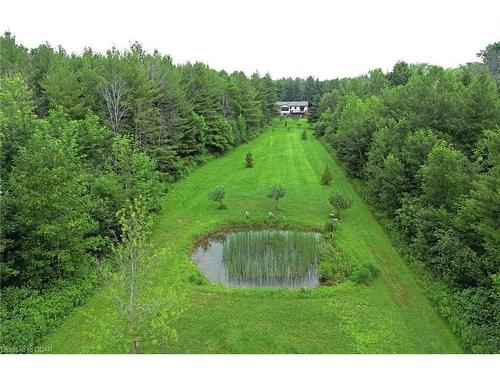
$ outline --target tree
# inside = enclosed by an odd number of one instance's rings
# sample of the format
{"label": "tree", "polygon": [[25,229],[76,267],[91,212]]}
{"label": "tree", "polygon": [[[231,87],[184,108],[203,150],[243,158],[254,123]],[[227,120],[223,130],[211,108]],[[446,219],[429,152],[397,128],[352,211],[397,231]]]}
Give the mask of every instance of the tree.
{"label": "tree", "polygon": [[423,165],[419,172],[422,186],[423,196],[426,202],[437,208],[442,207],[449,209],[456,205],[457,201],[461,197],[468,191],[471,180],[469,171],[467,169],[467,162],[464,156],[450,145],[444,142],[439,142],[432,150],[429,155],[427,163]]}
{"label": "tree", "polygon": [[276,200],[276,209],[278,209],[278,206],[279,200],[283,198],[286,194],[286,187],[280,182],[278,182],[271,186],[271,187],[267,195],[268,198],[271,198]]}
{"label": "tree", "polygon": [[117,72],[113,70],[104,81],[101,87],[100,91],[105,103],[107,111],[107,117],[112,130],[115,135],[119,134],[123,120],[128,112],[128,105],[126,101],[127,84],[123,78],[119,77]]}
{"label": "tree", "polygon": [[388,87],[390,82],[386,76],[381,69],[375,69],[371,71],[370,70],[369,74],[368,95],[380,95],[384,89]]}
{"label": "tree", "polygon": [[350,208],[352,205],[352,200],[349,198],[344,196],[339,193],[331,193],[329,196],[328,200],[333,210],[333,214],[335,218],[340,218],[341,212],[346,209]]}
{"label": "tree", "polygon": [[0,162],[0,176],[4,181],[7,177],[7,172],[9,172],[15,155],[20,148],[25,146],[33,133],[35,118],[31,101],[32,94],[25,83],[20,76],[10,78],[3,78],[0,87]]}
{"label": "tree", "polygon": [[235,143],[235,139],[232,128],[229,122],[224,117],[220,116],[216,116],[207,127],[206,138],[206,146],[209,151],[214,154],[220,154],[225,152],[229,150],[233,147]]}
{"label": "tree", "polygon": [[328,108],[319,116],[319,118],[314,127],[316,137],[318,138],[324,135],[325,135],[326,130],[328,129],[332,132],[336,131],[334,130],[336,129],[331,129],[334,125],[334,115],[332,111]]}
{"label": "tree", "polygon": [[392,85],[395,86],[402,85],[406,84],[409,79],[411,75],[408,64],[406,62],[402,61],[398,61],[393,67],[393,71],[388,74],[388,78]]}
{"label": "tree", "polygon": [[28,50],[24,47],[16,43],[15,37],[10,32],[6,31],[3,36],[0,37],[0,64],[1,68],[0,73],[2,76],[13,77],[16,75],[21,75],[24,79],[28,78],[30,65]]}
{"label": "tree", "polygon": [[481,256],[481,268],[486,276],[485,279],[490,278],[493,274],[497,274],[500,267],[500,233],[498,229],[500,226],[500,194],[498,181],[500,181],[500,129],[486,131],[483,140],[487,155],[485,159],[483,168],[487,170],[478,177],[473,183],[469,196],[464,201],[457,219],[458,225],[467,241],[468,245],[476,250]]}
{"label": "tree", "polygon": [[346,163],[351,174],[355,176],[360,176],[367,159],[368,150],[371,143],[373,133],[375,129],[375,124],[372,118],[372,112],[379,102],[377,98],[369,99],[365,102],[355,95],[351,95],[347,98],[347,102],[342,111],[340,117],[337,130],[333,136],[333,144],[340,159]]}
{"label": "tree", "polygon": [[303,140],[307,140],[307,134],[306,130],[303,130],[302,134],[301,135],[301,139]]}
{"label": "tree", "polygon": [[477,56],[481,58],[488,69],[492,77],[498,82],[500,82],[500,42],[496,42],[488,45],[485,49],[480,51]]}
{"label": "tree", "polygon": [[272,118],[276,116],[276,109],[275,104],[278,100],[277,94],[276,87],[271,77],[268,73],[261,78],[258,73],[254,73],[251,77],[251,82],[253,86],[257,92],[257,99],[259,100],[262,110],[262,121],[264,124],[268,124],[271,122]]}
{"label": "tree", "polygon": [[114,187],[108,186],[111,190],[109,193],[117,199],[118,209],[124,207],[124,203],[140,195],[144,196],[144,202],[150,211],[159,208],[159,199],[163,192],[164,186],[160,183],[161,179],[161,175],[156,169],[156,162],[150,158],[147,154],[139,150],[130,137],[116,137],[113,142],[112,147],[110,161],[106,166],[105,175],[109,176],[113,182]]}
{"label": "tree", "polygon": [[500,122],[500,111],[497,90],[495,83],[488,75],[487,72],[474,77],[466,89],[465,102],[465,109],[464,120],[467,125],[458,129],[457,139],[460,143],[461,147],[467,151],[470,156],[474,148],[482,133],[486,130],[495,128]]}
{"label": "tree", "polygon": [[213,191],[209,193],[209,199],[220,203],[219,204],[218,209],[224,209],[227,207],[226,206],[223,201],[226,193],[225,188],[222,186],[218,186]]}
{"label": "tree", "polygon": [[379,206],[391,214],[399,207],[399,200],[407,186],[407,181],[404,172],[404,167],[400,160],[391,152],[384,161],[384,164],[378,177],[379,189],[378,199],[379,201]]}
{"label": "tree", "polygon": [[150,233],[151,224],[146,207],[139,196],[118,212],[117,217],[121,227],[121,239],[118,245],[113,246],[113,260],[117,266],[117,272],[106,272],[112,281],[110,285],[111,293],[117,304],[120,314],[126,323],[126,335],[131,345],[131,353],[137,353],[142,334],[148,333],[153,340],[175,337],[176,332],[168,323],[169,319],[180,315],[182,311],[182,298],[174,289],[169,288],[167,296],[162,295],[158,298],[147,298],[143,292],[145,285],[148,265],[153,262],[152,248],[149,244],[148,240]]}
{"label": "tree", "polygon": [[249,151],[246,155],[245,160],[245,164],[247,168],[253,168],[254,165],[252,153],[250,152]]}
{"label": "tree", "polygon": [[329,185],[331,182],[333,178],[331,170],[326,166],[324,170],[323,174],[321,178],[321,184],[324,185]]}
{"label": "tree", "polygon": [[80,80],[79,73],[74,66],[74,62],[65,56],[59,56],[51,65],[46,75],[41,84],[44,95],[48,103],[49,109],[53,109],[59,106],[63,107],[66,113],[68,113],[72,119],[82,119],[89,108],[84,97]]}
{"label": "tree", "polygon": [[90,213],[93,203],[89,194],[89,177],[83,166],[74,146],[68,145],[48,134],[48,124],[44,121],[15,157],[7,188],[8,192],[6,207],[9,218],[8,237],[14,240],[3,255],[3,259],[12,271],[10,276],[17,280],[39,287],[44,283],[57,279],[63,280],[74,274],[86,259],[86,251],[94,244],[90,234],[97,228],[97,224],[91,217]]}

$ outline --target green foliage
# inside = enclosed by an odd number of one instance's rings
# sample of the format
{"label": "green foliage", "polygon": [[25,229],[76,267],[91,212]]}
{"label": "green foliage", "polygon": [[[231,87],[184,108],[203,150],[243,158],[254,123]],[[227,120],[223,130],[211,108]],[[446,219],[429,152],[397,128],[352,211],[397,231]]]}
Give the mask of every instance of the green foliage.
{"label": "green foliage", "polygon": [[2,298],[0,298],[0,316],[2,323],[0,327],[0,347],[2,353],[30,353],[39,345],[42,338],[59,326],[62,321],[75,307],[84,303],[89,295],[94,292],[99,280],[96,274],[88,271],[84,274],[79,275],[69,282],[57,283],[50,288],[42,291],[27,287],[8,287],[2,289]]}
{"label": "green foliage", "polygon": [[326,166],[322,175],[321,180],[321,184],[324,185],[330,185],[331,181],[332,181],[333,177],[331,170]]}
{"label": "green foliage", "polygon": [[27,143],[16,155],[8,182],[8,195],[5,202],[11,225],[8,229],[7,236],[19,239],[12,242],[4,254],[5,260],[11,271],[9,275],[37,287],[53,279],[64,278],[72,274],[84,260],[86,250],[92,246],[94,240],[89,236],[98,226],[89,213],[93,203],[88,193],[89,185],[89,176],[83,167],[73,144],[66,144],[48,134],[47,129],[49,123],[41,123]]}
{"label": "green foliage", "polygon": [[[179,298],[173,288],[169,289],[168,297],[152,300],[144,293],[147,265],[151,263],[151,249],[149,245],[149,239],[151,224],[147,209],[140,196],[117,213],[118,220],[121,226],[121,241],[117,246],[113,246],[112,258],[117,266],[117,270],[109,275],[111,294],[116,303],[121,317],[125,322],[126,329],[124,334],[130,343],[132,353],[137,353],[140,343],[145,339],[154,341],[159,338],[163,340],[176,337],[176,331],[169,324],[169,320],[178,316],[182,310],[176,303]],[[140,337],[146,332],[150,333],[147,338]]]}
{"label": "green foliage", "polygon": [[[259,135],[274,114],[275,100],[309,100],[316,136],[324,136],[351,175],[356,176],[376,208],[395,221],[404,240],[405,253],[418,260],[449,289],[437,300],[471,351],[498,351],[494,343],[499,341],[492,315],[499,270],[498,208],[498,128],[500,117],[498,94],[498,42],[487,46],[479,55],[484,61],[452,70],[424,64],[414,65],[398,62],[387,76],[378,68],[362,76],[321,82],[315,78],[273,80],[268,76],[218,72],[201,63],[175,66],[169,56],[147,52],[136,42],[123,52],[113,49],[102,55],[87,48],[81,55],[68,55],[62,47],[55,50],[47,43],[30,50],[20,45],[8,31],[0,39],[1,83],[0,87],[1,197],[1,279],[3,288],[27,286],[42,294],[41,286],[69,282],[88,267],[90,258],[108,256],[114,240],[122,231],[115,214],[143,193],[146,212],[157,211],[166,183],[180,179],[210,154],[219,155]],[[306,154],[317,142],[300,142],[301,131],[287,130]],[[42,323],[32,333],[34,338],[45,332]],[[317,196],[319,211],[324,196]],[[13,327],[21,332],[21,319]],[[472,318],[472,310],[478,310],[478,319]],[[270,177],[285,178],[280,172]],[[290,193],[295,189],[291,180]]]}
{"label": "green foliage", "polygon": [[265,230],[257,231],[241,231],[230,233],[223,242],[223,260],[224,268],[228,270],[228,280],[231,285],[261,287],[265,286],[286,287],[294,287],[309,279],[316,265],[316,261],[322,242],[321,237],[316,233],[292,231]]}
{"label": "green foliage", "polygon": [[330,193],[328,200],[333,210],[333,214],[335,218],[340,218],[341,214],[341,212],[345,210],[350,208],[352,205],[352,199],[349,198],[344,196],[339,193]]}
{"label": "green foliage", "polygon": [[29,74],[30,63],[29,58],[29,53],[27,49],[21,45],[17,44],[15,37],[10,32],[6,31],[3,36],[0,37],[0,64],[1,70],[0,72],[2,76],[12,77],[18,74],[26,78]]}
{"label": "green foliage", "polygon": [[301,134],[301,139],[303,140],[307,140],[307,133],[305,129],[304,129]]}
{"label": "green foliage", "polygon": [[499,61],[500,51],[500,42],[496,42],[488,45],[485,49],[480,51],[477,55],[482,58],[483,62],[488,69],[493,79],[499,82],[500,80],[500,65]]}
{"label": "green foliage", "polygon": [[55,108],[59,106],[63,107],[65,111],[74,119],[81,119],[85,116],[86,112],[89,108],[85,100],[82,86],[80,83],[80,78],[74,66],[74,62],[70,59],[59,56],[51,65],[41,84],[42,89],[50,108]]}
{"label": "green foliage", "polygon": [[352,280],[359,284],[363,284],[366,285],[370,283],[377,277],[380,272],[376,266],[370,263],[366,263],[354,269],[351,276]]}
{"label": "green foliage", "polygon": [[286,194],[286,187],[280,182],[278,182],[271,186],[267,195],[267,197],[276,200],[276,209],[278,209],[278,206],[279,200],[283,198]]}
{"label": "green foliage", "polygon": [[34,129],[33,124],[35,117],[33,113],[33,106],[31,100],[32,94],[20,76],[16,76],[12,78],[2,78],[0,88],[0,137],[1,147],[0,162],[2,166],[0,172],[3,180],[6,180],[7,172],[11,169],[14,156],[19,149],[24,146],[32,134]]}
{"label": "green foliage", "polygon": [[[482,288],[493,291],[496,287],[499,254],[498,217],[498,152],[495,139],[500,118],[498,90],[498,75],[495,70],[498,47],[496,42],[480,52],[484,64],[468,64],[458,69],[448,69],[422,64],[413,66],[399,61],[385,78],[381,71],[372,71],[370,75],[332,83],[333,90],[319,101],[329,103],[323,110],[324,121],[319,120],[315,128],[334,149],[350,174],[358,178],[371,203],[385,216],[395,221],[398,232],[404,239],[403,249],[410,259],[417,259],[437,279],[449,288],[439,296],[437,301],[453,311],[448,314],[463,325],[454,325],[455,332],[464,337],[463,332],[483,332],[490,337],[467,333],[466,346],[472,350],[484,349],[479,340],[486,342],[498,340],[498,334],[493,334],[491,320],[484,319],[482,323],[464,317],[468,314],[456,304],[445,301],[465,290],[472,294]],[[478,299],[478,310],[488,310],[486,299]],[[392,87],[387,87],[387,77]]]}
{"label": "green foliage", "polygon": [[333,125],[334,121],[333,112],[329,109],[331,108],[327,108],[320,116],[314,127],[316,137],[320,137],[324,135],[326,130],[326,129],[330,129],[332,132],[331,128]]}
{"label": "green foliage", "polygon": [[217,186],[213,191],[209,193],[209,199],[213,200],[214,201],[219,202],[219,204],[218,208],[220,209],[224,209],[227,207],[226,206],[223,201],[225,197],[226,191],[224,187],[222,186]]}
{"label": "green foliage", "polygon": [[[282,122],[251,143],[253,155],[266,155],[250,173],[242,165],[249,147],[239,147],[227,154],[206,163],[189,176],[173,185],[164,200],[164,207],[155,218],[152,240],[155,244],[168,243],[169,252],[155,246],[157,255],[148,269],[146,294],[154,298],[158,297],[172,284],[187,292],[192,305],[171,326],[178,331],[179,340],[153,343],[146,332],[140,336],[145,339],[138,350],[151,353],[304,352],[334,353],[391,351],[412,353],[433,352],[463,352],[460,344],[419,287],[411,278],[408,267],[398,254],[387,235],[358,195],[342,169],[317,139],[301,142],[300,131],[293,123],[304,120],[289,119],[289,130],[283,128]],[[331,287],[311,288],[307,291],[259,288],[228,289],[213,285],[198,286],[187,279],[196,269],[186,256],[199,236],[244,221],[249,225],[267,221],[270,204],[261,187],[249,189],[253,181],[281,180],[287,187],[287,211],[272,211],[283,226],[294,228],[320,228],[329,212],[325,202],[329,192],[318,183],[317,165],[331,168],[337,190],[353,199],[352,214],[345,216],[335,238],[343,253],[352,263],[374,262],[387,277],[379,277],[373,286],[359,287],[349,282]],[[130,351],[130,343],[118,335],[122,331],[104,287],[83,306],[70,315],[59,329],[45,339],[42,345],[52,347],[55,353],[125,353]],[[223,214],[210,205],[206,194],[215,187],[214,180],[231,188],[231,204]],[[249,330],[241,336],[241,326],[266,328],[266,340],[262,339],[262,330]],[[282,339],[288,337],[309,337],[306,341]],[[252,213],[247,221],[243,213],[247,210]],[[340,324],[332,324],[332,317]],[[346,339],[346,335],[360,340]],[[405,293],[400,293],[403,284]]]}
{"label": "green foliage", "polygon": [[245,157],[245,164],[246,168],[253,168],[254,165],[252,153],[250,152],[248,152]]}
{"label": "green foliage", "polygon": [[456,201],[468,191],[470,182],[470,178],[467,169],[466,160],[461,153],[448,145],[443,143],[438,143],[430,152],[427,163],[423,165],[419,173],[421,177],[422,183],[423,196],[426,202],[436,207],[441,207],[451,208]]}
{"label": "green foliage", "polygon": [[335,243],[334,239],[326,239],[320,254],[320,259],[318,267],[318,270],[320,274],[320,278],[323,283],[334,284],[340,283],[348,279],[352,271],[352,267],[350,263],[343,253],[339,246]]}
{"label": "green foliage", "polygon": [[345,106],[341,113],[338,123],[338,127],[332,138],[333,143],[341,160],[345,162],[349,169],[349,172],[356,176],[360,176],[364,165],[367,160],[367,156],[373,132],[375,130],[374,123],[372,119],[372,107],[377,105],[376,99],[366,103],[356,96],[352,95],[347,98]]}
{"label": "green foliage", "polygon": [[397,86],[406,84],[409,79],[411,75],[409,67],[407,63],[403,61],[398,61],[394,66],[392,72],[388,73],[388,78],[392,85]]}
{"label": "green foliage", "polygon": [[192,272],[188,277],[188,281],[196,285],[206,285],[207,283],[206,278],[199,272]]}

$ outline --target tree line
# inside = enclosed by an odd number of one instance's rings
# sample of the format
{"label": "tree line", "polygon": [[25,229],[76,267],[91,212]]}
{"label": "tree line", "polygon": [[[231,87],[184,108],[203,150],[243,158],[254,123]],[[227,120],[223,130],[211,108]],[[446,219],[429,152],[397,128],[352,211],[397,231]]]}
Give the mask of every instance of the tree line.
{"label": "tree line", "polygon": [[333,149],[352,177],[359,180],[364,194],[399,242],[401,251],[429,275],[433,286],[429,292],[457,335],[461,337],[466,348],[474,352],[498,352],[500,348],[500,251],[500,128],[499,71],[500,43],[494,43],[479,53],[484,62],[466,64],[454,70],[428,65],[414,65],[398,62],[387,75],[377,69],[362,77],[337,81],[332,90],[321,97],[318,110],[319,117],[315,125],[316,136],[323,138]]}

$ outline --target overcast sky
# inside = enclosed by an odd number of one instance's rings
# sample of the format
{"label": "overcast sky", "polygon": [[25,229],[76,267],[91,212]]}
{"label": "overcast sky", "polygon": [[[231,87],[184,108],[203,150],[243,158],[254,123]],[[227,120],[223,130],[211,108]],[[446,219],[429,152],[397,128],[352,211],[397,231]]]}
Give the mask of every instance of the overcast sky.
{"label": "overcast sky", "polygon": [[262,73],[269,72],[274,78],[313,75],[321,79],[359,75],[378,67],[387,72],[399,58],[409,62],[425,62],[452,68],[468,61],[477,61],[476,53],[490,43],[500,40],[500,1],[475,0],[467,2],[430,0],[408,1],[372,1],[350,0],[341,1],[315,0],[287,1],[265,0],[242,1],[232,0],[116,1],[96,0],[76,1],[37,1],[13,0],[0,4],[0,32],[10,30],[26,47],[34,47],[47,40],[54,46],[61,45],[69,52],[81,52],[85,45],[102,52],[113,46],[124,48],[137,39],[148,50],[156,49],[171,56],[175,62],[202,61],[214,68],[230,71],[241,70],[249,74],[257,70]]}

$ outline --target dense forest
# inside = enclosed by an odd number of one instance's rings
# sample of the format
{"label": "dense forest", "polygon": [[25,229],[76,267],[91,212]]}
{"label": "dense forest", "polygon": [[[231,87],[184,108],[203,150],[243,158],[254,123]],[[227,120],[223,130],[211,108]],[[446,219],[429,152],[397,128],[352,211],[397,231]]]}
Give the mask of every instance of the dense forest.
{"label": "dense forest", "polygon": [[500,348],[500,273],[500,164],[500,104],[499,100],[500,66],[500,43],[495,43],[479,53],[484,63],[467,64],[457,69],[445,69],[435,66],[396,63],[393,71],[386,75],[380,70],[372,71],[369,76],[343,81],[320,99],[320,116],[315,126],[316,135],[323,138],[333,148],[351,176],[359,180],[365,197],[382,217],[401,245],[400,249],[406,256],[422,266],[434,281],[428,293],[436,302],[440,311],[449,321],[453,330],[462,338],[467,348],[475,352],[498,352]]}
{"label": "dense forest", "polygon": [[468,350],[475,352],[499,352],[500,273],[499,199],[500,117],[500,42],[488,46],[480,53],[483,63],[470,63],[454,69],[398,62],[390,73],[376,69],[361,77],[320,81],[312,77],[274,80],[268,75],[219,72],[202,63],[174,64],[170,56],[145,51],[138,42],[125,51],[113,49],[101,54],[86,48],[81,54],[69,54],[62,48],[44,44],[30,50],[24,47],[8,32],[0,38],[0,105],[1,261],[0,277],[1,287],[1,347],[32,346],[58,325],[63,317],[98,287],[100,278],[94,262],[107,258],[122,235],[117,213],[138,197],[151,215],[160,209],[162,195],[167,194],[171,184],[189,174],[196,166],[260,135],[276,115],[276,100],[306,100],[310,102],[309,120],[317,136],[333,149],[395,239],[404,254],[432,286],[428,293]]}

